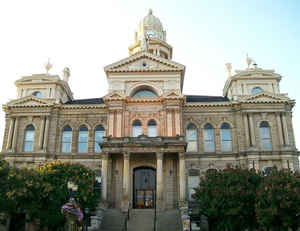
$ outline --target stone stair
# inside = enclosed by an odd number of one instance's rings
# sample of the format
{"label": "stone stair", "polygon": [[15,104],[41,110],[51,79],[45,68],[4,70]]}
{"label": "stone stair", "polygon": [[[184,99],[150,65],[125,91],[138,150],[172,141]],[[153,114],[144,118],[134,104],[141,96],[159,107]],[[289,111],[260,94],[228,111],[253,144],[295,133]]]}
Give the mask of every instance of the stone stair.
{"label": "stone stair", "polygon": [[154,209],[132,209],[130,213],[130,218],[128,222],[128,231],[153,231],[154,223]]}
{"label": "stone stair", "polygon": [[99,231],[122,231],[124,226],[125,218],[125,216],[121,213],[119,209],[107,209],[103,214],[103,218]]}
{"label": "stone stair", "polygon": [[173,210],[168,210],[161,212],[157,215],[157,231],[178,231],[182,230],[181,224],[181,220],[180,211],[177,209],[171,209]]}

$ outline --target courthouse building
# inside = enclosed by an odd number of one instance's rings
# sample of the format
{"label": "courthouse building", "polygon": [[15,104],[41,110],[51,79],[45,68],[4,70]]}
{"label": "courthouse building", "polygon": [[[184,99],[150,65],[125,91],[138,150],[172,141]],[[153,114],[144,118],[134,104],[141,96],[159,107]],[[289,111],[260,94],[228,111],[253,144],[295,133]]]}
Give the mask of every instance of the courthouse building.
{"label": "courthouse building", "polygon": [[[134,42],[129,48],[129,56],[104,68],[109,87],[108,93],[102,97],[89,99],[74,99],[68,83],[70,74],[68,67],[64,69],[62,78],[48,73],[25,76],[16,81],[17,94],[16,98],[3,105],[6,120],[2,151],[0,157],[18,166],[32,166],[47,161],[57,160],[79,162],[102,173],[102,199],[112,207],[125,209],[129,206],[135,208],[151,208],[156,206],[161,209],[175,208],[184,204],[190,199],[194,188],[199,184],[201,175],[209,169],[221,169],[231,166],[261,170],[274,166],[280,168],[299,169],[298,152],[296,148],[292,122],[292,109],[296,102],[281,92],[279,86],[282,77],[273,70],[260,68],[248,58],[244,70],[237,70],[231,75],[231,65],[227,63],[228,78],[224,85],[223,96],[189,95],[182,94],[185,75],[185,66],[172,60],[173,47],[167,43],[166,34],[161,22],[151,11],[139,23]],[[51,65],[46,65],[48,71]]]}

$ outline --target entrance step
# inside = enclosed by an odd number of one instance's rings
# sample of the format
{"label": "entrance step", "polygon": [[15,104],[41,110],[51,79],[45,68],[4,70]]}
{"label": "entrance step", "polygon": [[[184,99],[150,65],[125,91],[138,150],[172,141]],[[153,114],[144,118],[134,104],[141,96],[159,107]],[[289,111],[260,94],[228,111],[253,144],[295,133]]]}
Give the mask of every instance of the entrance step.
{"label": "entrance step", "polygon": [[128,224],[128,231],[153,231],[154,225],[154,209],[132,209],[130,213],[130,218]]}
{"label": "entrance step", "polygon": [[102,221],[100,230],[103,231],[120,231],[122,230],[124,226],[125,218],[123,214],[121,213],[119,209],[108,209],[104,212],[103,217],[103,221]]}
{"label": "entrance step", "polygon": [[180,211],[177,209],[173,209],[171,210],[167,210],[159,213],[157,217],[157,231],[168,231],[166,230],[174,231],[178,231],[182,230],[181,224],[181,220]]}

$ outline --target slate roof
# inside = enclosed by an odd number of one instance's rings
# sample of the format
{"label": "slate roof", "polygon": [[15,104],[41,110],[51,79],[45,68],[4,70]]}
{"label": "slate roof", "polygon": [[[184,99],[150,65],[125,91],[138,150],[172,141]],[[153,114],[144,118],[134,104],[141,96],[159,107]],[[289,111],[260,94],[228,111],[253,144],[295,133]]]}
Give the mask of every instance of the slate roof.
{"label": "slate roof", "polygon": [[[194,95],[186,95],[186,102],[226,102],[230,100],[226,97],[220,96],[212,96]],[[64,104],[102,104],[104,103],[103,98],[91,98],[87,99],[77,99],[70,101],[69,101]]]}
{"label": "slate roof", "polygon": [[226,97],[220,96],[211,96],[195,95],[186,95],[186,102],[221,102],[228,101],[230,100]]}
{"label": "slate roof", "polygon": [[104,102],[102,98],[90,98],[88,99],[79,99],[66,102],[65,104],[103,104]]}

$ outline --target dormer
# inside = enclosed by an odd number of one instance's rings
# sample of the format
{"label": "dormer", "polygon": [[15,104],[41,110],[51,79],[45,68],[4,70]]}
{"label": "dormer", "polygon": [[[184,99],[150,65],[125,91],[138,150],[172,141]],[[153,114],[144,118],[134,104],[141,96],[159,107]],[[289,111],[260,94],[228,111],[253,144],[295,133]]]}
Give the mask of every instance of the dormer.
{"label": "dormer", "polygon": [[236,100],[244,96],[248,96],[258,94],[262,92],[265,92],[273,94],[280,94],[280,90],[279,85],[281,78],[282,77],[273,70],[268,70],[257,67],[257,64],[254,64],[253,67],[242,70],[236,70],[234,75],[229,74],[229,76],[225,84],[223,91],[223,95],[231,100]]}
{"label": "dormer", "polygon": [[60,102],[64,103],[73,99],[73,94],[70,89],[68,82],[60,79],[59,75],[41,74],[36,74],[29,76],[25,76],[15,82],[15,86],[17,87],[17,99],[29,96],[34,96],[38,98],[55,100],[56,102]]}

